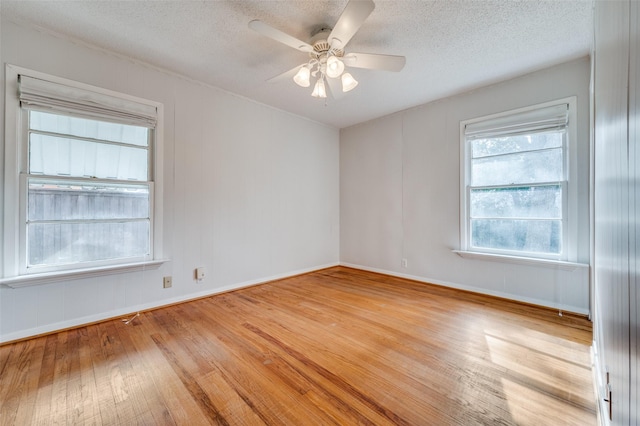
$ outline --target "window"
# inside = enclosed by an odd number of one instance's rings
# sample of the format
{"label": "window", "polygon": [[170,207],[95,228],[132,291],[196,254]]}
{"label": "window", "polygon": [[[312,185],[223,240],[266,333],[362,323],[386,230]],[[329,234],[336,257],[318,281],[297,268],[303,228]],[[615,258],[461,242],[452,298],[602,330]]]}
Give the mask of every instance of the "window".
{"label": "window", "polygon": [[569,225],[573,188],[573,183],[569,179],[569,145],[574,137],[570,123],[572,119],[575,99],[571,99],[461,123],[463,150],[463,214],[461,218],[464,250],[502,255],[563,260],[568,260],[572,238]]}
{"label": "window", "polygon": [[26,114],[29,129],[27,134],[28,154],[27,172],[23,175],[26,182],[26,269],[120,259],[146,259],[150,256],[151,220],[150,197],[152,193],[149,172],[149,140],[152,133],[145,127],[125,125],[28,110]]}
{"label": "window", "polygon": [[[7,171],[15,171],[15,181],[8,180],[5,193],[5,224],[14,225],[15,232],[7,232],[5,243],[5,261],[10,277],[34,274],[89,269],[149,262],[159,258],[159,205],[156,201],[159,187],[158,154],[159,135],[157,129],[162,105],[105,90],[14,67],[7,66],[7,93],[18,93],[7,105],[7,123],[16,122],[15,129],[7,131],[8,148]],[[16,90],[8,90],[13,83]]]}

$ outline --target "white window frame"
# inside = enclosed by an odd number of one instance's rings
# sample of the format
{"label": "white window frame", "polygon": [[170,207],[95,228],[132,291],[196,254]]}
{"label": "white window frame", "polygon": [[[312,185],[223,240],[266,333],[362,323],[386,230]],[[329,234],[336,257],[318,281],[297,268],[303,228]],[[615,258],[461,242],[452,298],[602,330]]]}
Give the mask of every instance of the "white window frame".
{"label": "white window frame", "polygon": [[[577,238],[578,234],[577,223],[578,210],[577,167],[578,160],[577,153],[577,99],[575,96],[517,109],[466,120],[460,122],[460,217],[460,249],[453,251],[464,257],[508,261],[516,263],[554,263],[561,264],[577,262]],[[562,240],[562,252],[558,255],[471,247],[470,207],[471,148],[465,134],[465,129],[467,125],[533,111],[563,104],[568,105],[568,119],[564,141],[564,182],[562,186],[563,195]]]}
{"label": "white window frame", "polygon": [[[158,266],[167,260],[162,257],[163,201],[163,125],[164,109],[161,103],[155,102],[8,64],[5,70],[5,148],[4,229],[2,265],[4,273],[0,279],[0,283],[12,287],[17,287],[106,274],[139,270]],[[18,80],[20,75],[43,80],[120,99],[154,107],[157,112],[157,123],[153,132],[153,144],[149,148],[150,187],[151,255],[145,259],[119,259],[101,262],[93,262],[88,266],[72,267],[66,266],[43,268],[32,271],[26,269],[26,215],[27,179],[25,166],[28,153],[26,133],[28,113],[20,106]]]}

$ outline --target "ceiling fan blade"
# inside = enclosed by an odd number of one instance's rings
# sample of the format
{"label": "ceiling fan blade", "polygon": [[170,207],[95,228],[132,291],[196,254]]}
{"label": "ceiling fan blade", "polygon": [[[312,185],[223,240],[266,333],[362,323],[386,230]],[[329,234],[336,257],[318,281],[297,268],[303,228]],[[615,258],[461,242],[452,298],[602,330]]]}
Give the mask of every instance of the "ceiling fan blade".
{"label": "ceiling fan blade", "polygon": [[300,67],[304,65],[305,64],[301,64],[285,72],[275,76],[267,80],[267,82],[272,83],[279,83],[283,81],[288,80],[293,81],[293,78],[296,74],[300,68]]}
{"label": "ceiling fan blade", "polygon": [[338,49],[343,49],[374,9],[375,5],[372,0],[350,0],[341,15],[330,34],[327,40],[331,47]]}
{"label": "ceiling fan blade", "polygon": [[250,28],[259,33],[274,40],[300,51],[308,53],[313,51],[313,47],[311,45],[272,27],[259,20],[253,20],[248,23]]}
{"label": "ceiling fan blade", "polygon": [[406,58],[402,56],[374,54],[358,53],[349,53],[343,57],[343,62],[349,67],[370,69],[392,71],[397,72],[402,70],[406,62]]}

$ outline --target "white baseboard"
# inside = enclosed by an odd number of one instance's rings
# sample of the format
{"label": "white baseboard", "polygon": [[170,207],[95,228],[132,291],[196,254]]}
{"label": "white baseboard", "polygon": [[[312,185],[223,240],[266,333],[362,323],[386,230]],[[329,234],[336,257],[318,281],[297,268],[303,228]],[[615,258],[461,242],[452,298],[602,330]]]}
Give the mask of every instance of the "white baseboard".
{"label": "white baseboard", "polygon": [[503,292],[489,290],[477,287],[471,286],[424,277],[407,274],[355,264],[340,262],[341,266],[389,275],[400,278],[410,279],[416,281],[478,293],[541,306],[560,310],[564,312],[568,312],[583,315],[589,315],[588,309],[580,308],[580,307],[555,303],[544,300],[526,297]]}
{"label": "white baseboard", "polygon": [[271,281],[287,278],[339,265],[339,261],[309,268],[292,271],[285,273],[242,282],[203,291],[166,299],[149,303],[145,303],[73,319],[31,328],[10,333],[0,336],[0,343],[4,343],[28,338],[51,333],[58,331],[80,327],[86,325],[129,315],[137,312],[149,310],[184,302],[256,285],[265,283]]}

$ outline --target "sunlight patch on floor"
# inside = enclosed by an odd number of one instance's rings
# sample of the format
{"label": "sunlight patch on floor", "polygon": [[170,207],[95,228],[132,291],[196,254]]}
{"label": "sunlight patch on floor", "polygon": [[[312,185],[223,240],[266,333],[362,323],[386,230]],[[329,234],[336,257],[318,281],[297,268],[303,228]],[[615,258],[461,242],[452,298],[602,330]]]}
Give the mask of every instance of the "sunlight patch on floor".
{"label": "sunlight patch on floor", "polygon": [[[534,424],[538,425],[545,424],[547,419],[546,413],[552,411],[555,413],[561,413],[563,425],[569,425],[584,426],[589,425],[590,418],[586,418],[584,411],[573,406],[562,402],[552,396],[543,393],[537,390],[504,378],[501,380],[505,397],[514,423],[520,425]],[[530,421],[536,419],[534,423]]]}

